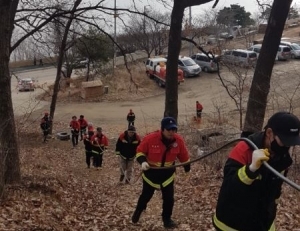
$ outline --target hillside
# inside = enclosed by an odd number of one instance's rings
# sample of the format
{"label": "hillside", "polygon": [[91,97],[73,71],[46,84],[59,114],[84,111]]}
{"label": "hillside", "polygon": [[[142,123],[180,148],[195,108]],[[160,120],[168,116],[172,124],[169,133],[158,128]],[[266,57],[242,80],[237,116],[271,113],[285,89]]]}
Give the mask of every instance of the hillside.
{"label": "hillside", "polygon": [[[78,90],[75,83],[70,98],[67,91],[60,93],[58,106],[61,110],[54,121],[56,131],[67,131],[69,118],[76,111],[80,109],[82,113],[96,117],[95,123],[103,125],[105,134],[109,137],[109,149],[104,155],[103,169],[98,171],[93,168],[86,169],[84,149],[81,141],[76,149],[72,149],[70,141],[61,141],[54,138],[43,144],[42,137],[38,124],[38,118],[43,110],[32,113],[30,118],[23,121],[17,120],[20,143],[20,156],[22,175],[22,182],[18,185],[8,185],[5,192],[4,199],[0,205],[0,230],[7,231],[134,231],[155,231],[166,230],[162,227],[161,214],[161,195],[158,190],[150,202],[146,211],[137,225],[131,224],[131,217],[141,191],[140,167],[136,162],[134,168],[134,178],[131,185],[119,184],[119,171],[118,160],[114,152],[117,136],[124,128],[124,111],[138,102],[146,104],[144,99],[153,97],[154,103],[161,103],[164,93],[164,89],[158,88],[156,84],[145,77],[142,63],[131,69],[132,77],[125,70],[118,70],[115,77],[104,79],[104,83],[109,86],[110,94],[106,95],[101,99],[92,100],[92,103],[78,100]],[[222,167],[229,149],[192,164],[192,171],[190,177],[186,178],[182,168],[177,169],[177,177],[175,185],[175,202],[173,218],[179,223],[178,231],[214,231],[211,220],[216,204],[217,196],[222,180]],[[192,160],[197,157],[194,139],[197,135],[196,129],[189,120],[194,110],[194,98],[200,98],[205,101],[204,94],[209,98],[208,91],[212,96],[217,90],[218,82],[213,75],[207,74],[195,79],[186,80],[186,84],[180,87],[180,100],[184,97],[191,99],[192,104],[185,104],[185,114],[180,119],[186,122],[181,124],[180,132],[187,141]],[[279,205],[276,224],[279,231],[300,231],[300,194],[285,183]],[[159,115],[149,119],[148,114],[141,115],[138,122],[139,132],[142,136],[148,131],[152,131],[159,128],[158,118],[162,115],[150,104],[150,110]],[[295,163],[289,173],[289,179],[300,185],[299,147],[292,152]],[[292,36],[300,28],[286,30],[284,36]],[[213,126],[213,118],[207,117],[202,121]],[[63,112],[63,108],[71,104],[73,111]],[[106,118],[98,111],[102,111],[106,114]],[[231,114],[225,116],[234,120]],[[45,99],[49,101],[50,97],[45,95]],[[197,90],[190,87],[194,84]],[[105,101],[107,108],[103,107]]]}

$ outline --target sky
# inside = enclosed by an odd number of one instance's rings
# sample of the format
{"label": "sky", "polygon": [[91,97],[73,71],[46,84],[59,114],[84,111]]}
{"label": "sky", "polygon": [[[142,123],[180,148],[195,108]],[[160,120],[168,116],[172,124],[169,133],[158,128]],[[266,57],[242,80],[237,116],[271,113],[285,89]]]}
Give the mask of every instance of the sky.
{"label": "sky", "polygon": [[[239,4],[240,6],[244,6],[246,11],[252,13],[254,13],[258,11],[258,5],[256,0],[219,0],[217,7],[219,9],[223,9],[224,7],[228,7],[232,4]],[[143,6],[147,6],[149,5],[154,8],[158,5],[156,1],[155,0],[116,0],[117,6],[118,7],[125,7],[129,5],[132,5],[132,2],[135,1],[136,4],[141,6],[142,10]],[[195,13],[199,11],[201,11],[205,9],[211,9],[215,1],[212,1],[212,2],[198,6],[192,7],[192,12],[194,11]],[[296,4],[296,8],[300,8],[300,0],[293,0],[292,6]],[[114,0],[108,0],[109,4],[114,5]],[[170,0],[164,0],[171,3],[174,1]]]}

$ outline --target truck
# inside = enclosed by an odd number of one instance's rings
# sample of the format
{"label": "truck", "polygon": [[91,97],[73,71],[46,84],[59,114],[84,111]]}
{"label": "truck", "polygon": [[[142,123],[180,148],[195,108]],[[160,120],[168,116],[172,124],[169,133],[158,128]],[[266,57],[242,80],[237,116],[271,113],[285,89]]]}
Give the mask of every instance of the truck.
{"label": "truck", "polygon": [[[146,73],[148,77],[152,79],[161,87],[165,87],[166,81],[166,65],[167,59],[163,57],[155,57],[153,58],[148,58],[145,64],[146,64]],[[178,68],[177,76],[178,80],[178,84],[184,82],[184,76],[183,71]]]}

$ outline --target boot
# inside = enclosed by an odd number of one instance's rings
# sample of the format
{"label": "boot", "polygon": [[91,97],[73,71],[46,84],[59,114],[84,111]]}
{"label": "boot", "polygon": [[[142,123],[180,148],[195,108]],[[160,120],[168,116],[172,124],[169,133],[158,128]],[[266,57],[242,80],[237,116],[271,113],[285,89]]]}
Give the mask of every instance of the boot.
{"label": "boot", "polygon": [[124,175],[120,175],[120,180],[118,181],[123,182],[124,179]]}
{"label": "boot", "polygon": [[140,210],[136,209],[134,213],[133,212],[132,221],[133,223],[137,223],[139,220],[140,216],[142,212],[142,210]]}
{"label": "boot", "polygon": [[170,218],[168,219],[163,219],[163,223],[165,228],[172,228],[170,229],[175,228],[177,227],[177,224]]}

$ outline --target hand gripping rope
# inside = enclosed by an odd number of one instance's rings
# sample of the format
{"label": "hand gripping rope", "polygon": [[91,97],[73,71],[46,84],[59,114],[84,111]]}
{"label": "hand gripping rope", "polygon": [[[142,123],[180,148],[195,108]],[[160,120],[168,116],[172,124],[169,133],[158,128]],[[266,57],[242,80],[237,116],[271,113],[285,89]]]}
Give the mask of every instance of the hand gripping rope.
{"label": "hand gripping rope", "polygon": [[[197,158],[190,161],[186,163],[178,164],[166,167],[149,167],[152,169],[167,169],[180,167],[189,164],[191,164],[209,156],[232,144],[238,141],[245,141],[253,150],[257,150],[258,148],[252,141],[246,138],[237,138],[239,139],[235,139],[216,149]],[[299,191],[300,191],[300,186],[294,182],[288,179],[288,178],[281,174],[267,163],[267,162],[264,161],[263,163],[265,167],[289,185],[295,189]],[[138,180],[136,178],[136,180],[134,183]],[[137,178],[139,178],[140,174]]]}

